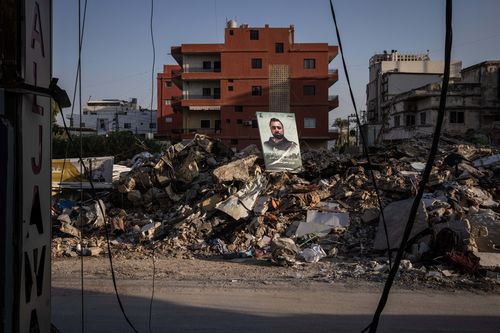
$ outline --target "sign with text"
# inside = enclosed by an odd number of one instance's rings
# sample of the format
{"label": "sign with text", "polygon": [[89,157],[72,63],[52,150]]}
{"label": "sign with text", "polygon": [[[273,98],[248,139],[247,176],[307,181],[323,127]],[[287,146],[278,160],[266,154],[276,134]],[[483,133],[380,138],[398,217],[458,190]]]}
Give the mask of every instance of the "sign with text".
{"label": "sign with text", "polygon": [[295,114],[289,113],[256,112],[266,169],[266,171],[285,171],[298,172],[302,170],[302,163],[295,118]]}
{"label": "sign with text", "polygon": [[[18,158],[20,181],[22,187],[20,224],[22,224],[21,231],[20,265],[19,304],[17,321],[18,332],[50,332],[50,292],[51,222],[50,217],[51,141],[51,98],[24,93],[20,101],[20,130],[18,134],[21,149]],[[25,83],[39,87],[48,88],[51,80],[52,66],[52,42],[51,37],[52,23],[51,19],[52,5],[51,0],[25,0],[24,5],[23,54],[23,78]]]}

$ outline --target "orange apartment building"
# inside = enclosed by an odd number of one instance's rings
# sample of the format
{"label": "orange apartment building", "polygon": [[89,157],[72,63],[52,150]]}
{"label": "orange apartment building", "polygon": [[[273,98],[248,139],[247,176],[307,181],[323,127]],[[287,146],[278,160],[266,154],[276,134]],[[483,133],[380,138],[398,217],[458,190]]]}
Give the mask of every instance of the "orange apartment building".
{"label": "orange apartment building", "polygon": [[294,43],[294,27],[281,28],[237,26],[234,21],[229,21],[225,30],[224,44],[184,44],[171,48],[171,54],[180,66],[165,65],[163,73],[158,73],[158,135],[174,140],[192,138],[194,133],[201,133],[216,137],[231,147],[243,148],[251,144],[260,145],[259,131],[257,127],[256,112],[295,112],[299,139],[311,147],[326,147],[326,140],[335,139],[337,134],[329,132],[328,113],[338,106],[338,96],[328,96],[328,88],[338,80],[338,71],[327,68],[338,52],[338,47],[322,43]]}

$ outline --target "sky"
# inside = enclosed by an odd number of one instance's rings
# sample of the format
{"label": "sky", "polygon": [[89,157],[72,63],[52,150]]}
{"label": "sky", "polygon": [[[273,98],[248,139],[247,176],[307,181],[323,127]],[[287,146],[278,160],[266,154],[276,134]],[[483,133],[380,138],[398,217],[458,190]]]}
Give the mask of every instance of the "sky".
{"label": "sky", "polygon": [[[295,42],[300,43],[327,43],[331,45],[338,45],[328,0],[176,0],[155,0],[153,8],[153,31],[155,51],[154,82],[152,109],[156,109],[156,74],[162,71],[163,64],[177,64],[170,54],[170,47],[187,43],[223,43],[224,29],[227,20],[234,19],[239,24],[247,24],[251,27],[261,27],[268,23],[272,27],[287,27],[293,23],[295,27]],[[88,0],[82,49],[82,106],[90,99],[121,99],[138,98],[138,103],[145,108],[151,108],[153,49],[150,30],[151,0]],[[385,50],[395,49],[402,53],[425,53],[428,49],[431,60],[444,60],[445,0],[335,0],[334,5],[348,71],[358,111],[366,109],[366,85],[368,81],[368,64],[370,57]],[[454,0],[453,5],[453,38],[452,59],[461,60],[464,68],[483,61],[500,59],[500,0]],[[53,0],[53,77],[59,78],[59,86],[66,90],[72,100],[74,90],[78,57],[78,0]],[[340,54],[328,66],[339,70],[339,81],[330,88],[329,95],[339,95],[339,107],[330,112],[330,122],[339,117],[345,118],[354,112]],[[78,94],[74,112],[78,114]],[[81,0],[82,14],[85,0]]]}

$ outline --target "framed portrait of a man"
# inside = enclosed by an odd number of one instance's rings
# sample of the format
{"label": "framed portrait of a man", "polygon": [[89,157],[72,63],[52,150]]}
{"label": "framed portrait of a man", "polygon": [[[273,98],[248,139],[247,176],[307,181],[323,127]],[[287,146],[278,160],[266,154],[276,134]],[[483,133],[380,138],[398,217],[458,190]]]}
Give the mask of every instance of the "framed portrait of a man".
{"label": "framed portrait of a man", "polygon": [[302,165],[300,149],[297,131],[296,127],[295,114],[288,113],[258,112],[256,113],[262,146],[264,159],[267,171],[285,171],[298,172],[302,170]]}

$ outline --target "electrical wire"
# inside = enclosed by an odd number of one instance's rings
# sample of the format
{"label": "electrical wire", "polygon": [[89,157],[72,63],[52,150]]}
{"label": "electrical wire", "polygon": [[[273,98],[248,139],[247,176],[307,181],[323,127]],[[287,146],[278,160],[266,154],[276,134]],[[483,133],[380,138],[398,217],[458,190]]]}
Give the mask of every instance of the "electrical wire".
{"label": "electrical wire", "polygon": [[[391,248],[389,242],[388,231],[378,187],[376,181],[375,174],[374,174],[370,156],[368,152],[368,147],[365,136],[363,131],[359,131],[363,148],[364,154],[367,160],[368,166],[370,170],[371,179],[373,184],[376,195],[377,201],[382,219],[386,241],[387,251],[388,253],[389,267],[392,268],[392,259]],[[340,34],[337,22],[334,8],[332,0],[330,0],[330,6],[331,12],[335,27],[336,34],[339,46],[344,71],[349,89],[350,95],[354,110],[357,124],[359,129],[361,129],[361,122],[359,117],[355,100],[344,55]]]}
{"label": "electrical wire", "polygon": [[[116,279],[114,270],[113,265],[110,242],[108,226],[109,223],[106,219],[104,224],[108,255],[108,257],[110,264],[110,268],[112,276],[112,280],[116,297],[121,311],[126,321],[131,328],[134,332],[138,332],[127,316],[117,289]],[[89,178],[89,183],[91,187],[92,196],[95,200],[97,197],[97,193],[91,178]],[[70,134],[66,123],[63,117],[63,123],[66,133],[71,144],[73,144],[73,140]],[[84,169],[84,173],[89,174],[89,171],[83,160],[81,156],[78,156],[78,160],[82,165]],[[100,211],[104,217],[104,210],[101,204],[101,200],[96,200],[98,204]]]}
{"label": "electrical wire", "polygon": [[406,248],[410,234],[412,230],[417,212],[419,206],[425,189],[425,186],[428,181],[437,152],[446,105],[446,99],[449,83],[451,58],[452,38],[452,0],[446,0],[446,18],[445,49],[444,72],[438,113],[435,130],[433,136],[432,144],[426,165],[419,186],[417,194],[413,202],[400,246],[397,253],[394,264],[389,273],[383,292],[371,323],[361,332],[365,332],[369,329],[369,333],[376,333],[381,314],[387,302],[390,291],[396,275],[398,271],[400,263]]}
{"label": "electrical wire", "polygon": [[[80,227],[80,262],[81,296],[81,332],[84,333],[85,332],[84,289],[84,269],[83,246],[83,211],[82,207],[83,197],[83,184],[80,180],[80,203],[79,207]],[[78,0],[78,34],[79,38],[78,57],[78,66],[77,73],[79,92],[79,109],[80,121],[82,116],[81,99],[81,67],[82,33],[83,35],[81,24],[81,0]],[[82,131],[80,130],[79,140],[80,142],[80,156],[82,156],[83,143],[82,135]],[[84,174],[82,172],[82,164],[80,164],[80,174]]]}
{"label": "electrical wire", "polygon": [[[84,29],[86,16],[87,0],[85,0],[83,22],[80,26],[81,12],[80,14],[81,5],[79,0],[79,7],[78,11],[79,19],[79,50],[77,70],[77,77],[75,81],[75,87],[73,96],[73,100],[71,117],[72,117],[75,103],[74,102],[76,95],[76,88],[77,82],[79,82],[80,100],[80,121],[81,119],[81,52],[84,34]],[[108,256],[112,276],[112,280],[116,297],[121,311],[126,321],[134,332],[138,332],[126,314],[117,289],[116,279],[113,265],[110,242],[108,226],[108,222],[105,218],[105,233],[107,242]],[[69,143],[73,145],[73,140],[66,123],[64,115],[62,118],[64,127]],[[77,157],[84,170],[84,174],[90,175],[89,171],[86,166],[82,158],[82,150],[80,150],[80,155]],[[82,279],[82,333],[84,330],[83,296],[83,267],[81,271]],[[96,199],[97,195],[96,190],[92,181],[91,177],[89,177],[89,185],[90,183],[93,198]],[[103,216],[104,216],[104,210],[101,204],[101,201],[97,199],[98,206]],[[81,140],[81,129],[80,127],[80,142]],[[80,257],[83,257],[82,252]],[[80,218],[81,221],[84,220]],[[82,245],[80,245],[82,250]]]}
{"label": "electrical wire", "polygon": [[[151,92],[150,107],[151,117],[153,111],[152,104],[153,106],[154,86],[154,76],[155,70],[154,72],[155,64],[155,48],[153,28],[154,3],[154,0],[151,0],[150,28],[151,41],[152,45],[152,53],[153,51],[151,74]],[[155,289],[155,275],[156,271],[155,262],[155,245],[153,241],[152,246],[152,262],[153,266],[152,279],[152,289],[150,302],[149,306],[148,327],[150,333],[152,333],[152,327],[151,329],[152,319],[152,314],[154,297]],[[152,133],[152,117],[151,120],[150,127]]]}

